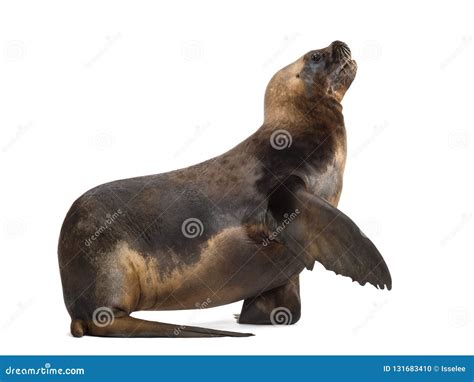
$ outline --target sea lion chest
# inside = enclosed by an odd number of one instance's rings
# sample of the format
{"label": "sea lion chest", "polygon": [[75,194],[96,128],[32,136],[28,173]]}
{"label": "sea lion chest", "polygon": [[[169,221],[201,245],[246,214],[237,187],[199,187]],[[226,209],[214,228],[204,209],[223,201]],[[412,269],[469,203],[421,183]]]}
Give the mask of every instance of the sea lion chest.
{"label": "sea lion chest", "polygon": [[324,155],[318,156],[318,160],[309,161],[308,166],[308,172],[305,178],[309,189],[313,194],[326,200],[336,207],[341,194],[343,183],[343,176],[347,154],[346,139],[345,133],[339,133],[334,136],[329,145],[320,149],[325,151]]}

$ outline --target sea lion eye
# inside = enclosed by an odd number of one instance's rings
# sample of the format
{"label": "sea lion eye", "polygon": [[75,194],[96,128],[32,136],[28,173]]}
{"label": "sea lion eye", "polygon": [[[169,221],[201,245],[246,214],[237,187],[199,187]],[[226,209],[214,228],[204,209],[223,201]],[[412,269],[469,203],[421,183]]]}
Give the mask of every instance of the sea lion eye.
{"label": "sea lion eye", "polygon": [[311,55],[311,59],[315,62],[319,62],[321,60],[322,56],[320,53],[314,53]]}

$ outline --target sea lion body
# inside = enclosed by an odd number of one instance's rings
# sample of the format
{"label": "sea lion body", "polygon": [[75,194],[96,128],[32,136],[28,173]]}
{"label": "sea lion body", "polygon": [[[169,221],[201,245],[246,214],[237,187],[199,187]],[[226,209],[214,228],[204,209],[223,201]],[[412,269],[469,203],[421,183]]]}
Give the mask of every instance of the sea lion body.
{"label": "sea lion body", "polygon": [[[194,309],[199,302],[210,300],[209,306],[223,305],[251,297],[281,284],[286,278],[279,277],[280,269],[272,267],[272,262],[282,263],[293,258],[275,243],[269,248],[262,247],[262,241],[270,234],[262,225],[267,211],[265,201],[272,188],[259,190],[259,182],[264,178],[265,166],[250,152],[250,148],[269,143],[268,137],[262,141],[245,142],[216,159],[174,172],[111,182],[88,191],[75,202],[68,215],[63,230],[76,233],[76,241],[68,241],[69,248],[61,248],[61,253],[74,254],[77,248],[96,264],[95,276],[104,273],[106,279],[112,278],[110,267],[112,259],[121,270],[115,274],[120,278],[134,268],[135,275],[130,275],[132,284],[139,290],[127,287],[127,294],[135,297],[127,307],[127,311],[165,309]],[[336,152],[327,154],[327,162],[315,163],[307,173],[307,179],[313,179],[313,192],[324,195],[328,201],[336,204],[343,185],[338,181],[342,170],[336,171],[343,154]],[[107,214],[113,214],[119,207],[122,213],[107,229],[106,234],[101,234],[87,247],[84,239],[93,236],[95,231],[107,220]],[[183,221],[191,218],[198,219],[202,224],[202,233],[196,237],[183,236]],[[301,263],[294,263],[287,270],[287,278],[302,272]],[[260,269],[267,269],[266,278],[261,278]],[[185,287],[176,289],[177,284],[185,282]],[[250,279],[258,282],[246,283]],[[175,298],[169,298],[172,291]],[[270,178],[268,184],[274,186]]]}
{"label": "sea lion body", "polygon": [[[298,275],[305,267],[311,269],[315,260],[324,261],[303,249],[312,247],[314,238],[305,243],[305,226],[291,222],[294,218],[306,224],[315,216],[308,212],[337,206],[342,188],[342,179],[346,157],[346,136],[340,100],[355,75],[355,63],[348,58],[346,44],[336,42],[317,53],[331,58],[324,68],[315,69],[314,51],[309,53],[276,74],[268,86],[265,101],[265,122],[259,130],[234,148],[218,157],[187,168],[167,173],[116,181],[101,185],[87,192],[74,203],[66,217],[61,231],[58,250],[65,303],[73,321],[71,329],[75,336],[86,334],[112,336],[207,336],[240,335],[236,333],[147,322],[141,323],[129,316],[133,311],[207,308],[245,300],[239,323],[270,323],[267,310],[282,301],[288,303],[292,324],[299,319],[300,311]],[[103,327],[94,320],[94,313],[104,307],[112,312],[117,323]],[[349,66],[349,75],[327,80],[339,66]],[[319,80],[313,72],[324,69],[330,72]],[[283,231],[286,221],[290,221],[291,229]],[[341,57],[350,64],[340,65]],[[265,307],[269,300],[274,300],[273,305]],[[328,83],[332,88],[320,91]],[[311,201],[311,195],[322,200]],[[296,228],[291,238],[286,236]]]}

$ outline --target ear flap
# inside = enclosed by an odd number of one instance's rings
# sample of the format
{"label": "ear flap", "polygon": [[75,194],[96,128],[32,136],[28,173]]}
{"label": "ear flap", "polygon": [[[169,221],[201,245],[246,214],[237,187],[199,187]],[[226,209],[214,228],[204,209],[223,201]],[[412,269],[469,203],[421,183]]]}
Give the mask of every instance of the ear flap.
{"label": "ear flap", "polygon": [[[285,246],[303,261],[308,269],[312,269],[315,261],[319,262],[327,269],[348,277],[364,286],[368,282],[381,289],[393,287],[389,270],[383,258],[372,242],[366,237],[352,220],[343,213],[322,199],[307,192],[301,180],[295,176],[290,181],[282,185],[273,193],[268,206],[269,212],[278,224],[287,223],[278,238]],[[293,214],[291,221],[287,218],[288,214]]]}

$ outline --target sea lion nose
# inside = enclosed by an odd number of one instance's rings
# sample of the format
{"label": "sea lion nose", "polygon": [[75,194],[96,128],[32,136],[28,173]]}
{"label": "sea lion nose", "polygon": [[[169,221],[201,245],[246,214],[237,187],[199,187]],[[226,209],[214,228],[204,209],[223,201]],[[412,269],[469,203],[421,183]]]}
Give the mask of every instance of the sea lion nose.
{"label": "sea lion nose", "polygon": [[335,54],[337,58],[350,58],[351,56],[351,51],[347,44],[341,41],[335,40],[331,45]]}

